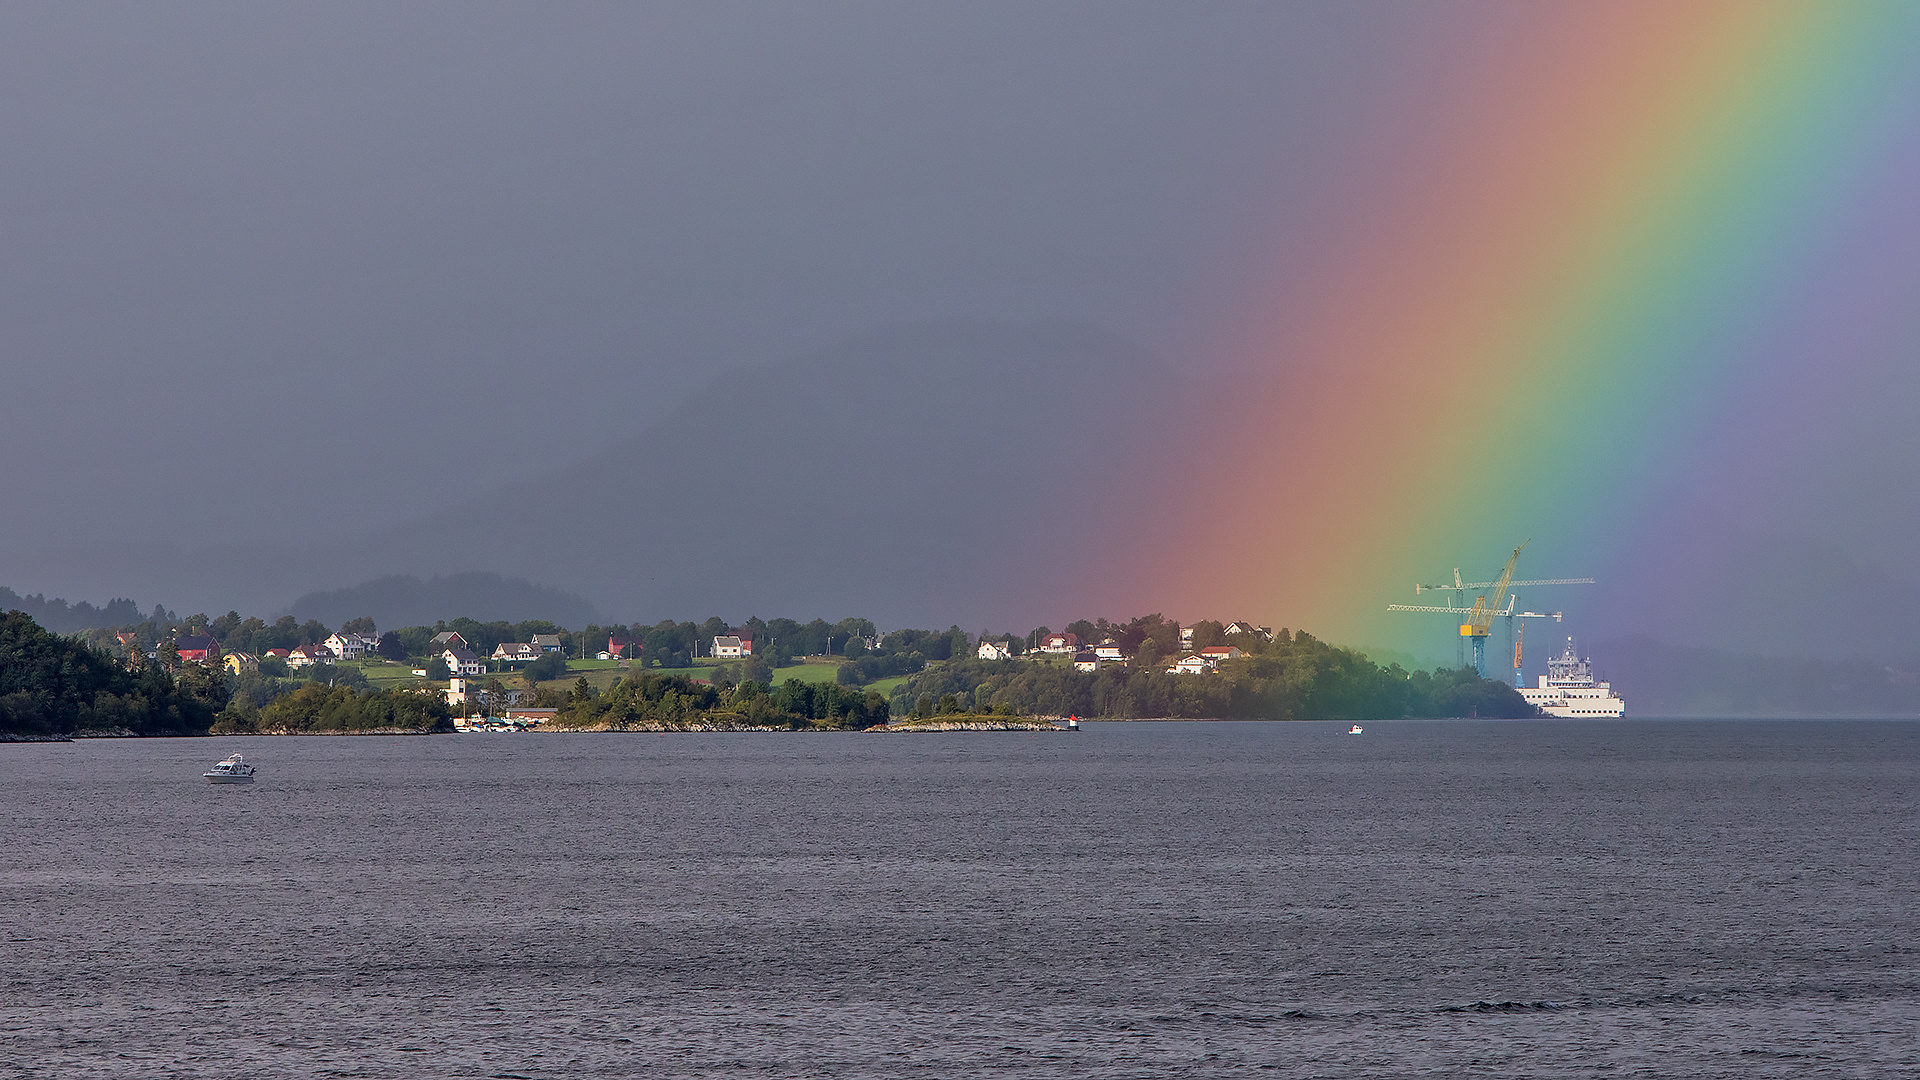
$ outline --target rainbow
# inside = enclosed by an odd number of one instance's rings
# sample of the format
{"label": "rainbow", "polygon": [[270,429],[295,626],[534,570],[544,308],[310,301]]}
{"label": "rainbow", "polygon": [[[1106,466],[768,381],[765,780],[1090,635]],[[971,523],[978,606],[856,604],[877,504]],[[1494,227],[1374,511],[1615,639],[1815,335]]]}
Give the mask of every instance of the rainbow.
{"label": "rainbow", "polygon": [[1222,345],[1257,372],[1213,426],[1234,438],[1214,448],[1210,482],[1167,516],[1204,541],[1205,558],[1154,559],[1145,603],[1185,617],[1255,617],[1352,641],[1397,642],[1444,628],[1409,625],[1381,610],[1454,566],[1489,575],[1518,541],[1533,538],[1520,576],[1594,574],[1613,579],[1615,603],[1628,604],[1654,553],[1635,539],[1655,509],[1696,495],[1757,399],[1785,402],[1841,365],[1884,365],[1913,341],[1920,282],[1920,219],[1911,126],[1920,114],[1920,3],[1612,2],[1482,8],[1438,74],[1410,92],[1397,120],[1357,141],[1340,204],[1326,208],[1325,246],[1276,254],[1265,305]]}

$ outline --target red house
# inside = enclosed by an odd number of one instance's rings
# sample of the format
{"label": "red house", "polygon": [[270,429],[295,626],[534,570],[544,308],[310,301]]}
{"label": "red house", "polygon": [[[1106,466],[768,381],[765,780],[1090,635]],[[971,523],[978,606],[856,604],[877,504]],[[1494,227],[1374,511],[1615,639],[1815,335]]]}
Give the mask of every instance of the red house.
{"label": "red house", "polygon": [[218,643],[208,635],[181,635],[176,640],[177,655],[182,662],[207,663],[218,654]]}

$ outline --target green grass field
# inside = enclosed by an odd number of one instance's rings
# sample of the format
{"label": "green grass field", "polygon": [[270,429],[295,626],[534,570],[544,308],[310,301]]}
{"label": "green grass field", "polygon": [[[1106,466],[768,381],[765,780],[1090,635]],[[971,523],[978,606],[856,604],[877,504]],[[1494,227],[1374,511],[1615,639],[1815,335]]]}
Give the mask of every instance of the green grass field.
{"label": "green grass field", "polygon": [[343,668],[357,668],[364,674],[374,689],[385,690],[410,687],[435,685],[412,674],[412,666],[404,663],[396,664],[377,660],[371,661],[344,661],[339,666]]}
{"label": "green grass field", "polygon": [[776,686],[781,685],[791,679],[796,679],[810,683],[833,683],[838,672],[838,662],[808,662],[787,667],[775,669],[772,683]]}
{"label": "green grass field", "polygon": [[604,693],[616,682],[633,669],[620,669],[614,661],[568,661],[568,675],[560,679],[540,682],[536,685],[543,689],[549,688],[563,690],[571,690],[583,676],[596,691]]}
{"label": "green grass field", "polygon": [[[570,689],[583,677],[602,694],[624,675],[641,671],[699,679],[708,679],[717,662],[705,662],[685,668],[641,668],[633,664],[623,667],[618,660],[573,660],[567,661],[567,675],[560,679],[540,682],[542,688]],[[412,675],[412,665],[372,661],[346,661],[340,666],[360,669],[375,690],[444,685]],[[839,658],[809,659],[774,671],[773,685],[778,686],[792,678],[811,683],[833,683],[841,662]],[[474,681],[481,684],[495,677],[513,686],[519,683],[514,673],[492,673]],[[889,693],[900,679],[887,679],[873,685],[884,694]]]}
{"label": "green grass field", "polygon": [[912,676],[896,676],[874,681],[867,685],[864,689],[874,690],[890,698],[895,688],[904,682]]}

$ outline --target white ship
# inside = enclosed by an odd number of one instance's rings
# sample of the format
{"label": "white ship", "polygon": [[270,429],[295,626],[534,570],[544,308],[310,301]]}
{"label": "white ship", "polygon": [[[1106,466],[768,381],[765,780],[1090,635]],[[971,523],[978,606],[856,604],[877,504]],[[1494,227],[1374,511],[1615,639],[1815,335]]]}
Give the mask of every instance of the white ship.
{"label": "white ship", "polygon": [[1548,660],[1548,674],[1540,677],[1538,688],[1517,688],[1522,696],[1549,716],[1560,718],[1578,718],[1591,717],[1616,718],[1624,715],[1624,701],[1611,690],[1609,683],[1594,681],[1591,659],[1576,655],[1573,639],[1568,637],[1565,652]]}

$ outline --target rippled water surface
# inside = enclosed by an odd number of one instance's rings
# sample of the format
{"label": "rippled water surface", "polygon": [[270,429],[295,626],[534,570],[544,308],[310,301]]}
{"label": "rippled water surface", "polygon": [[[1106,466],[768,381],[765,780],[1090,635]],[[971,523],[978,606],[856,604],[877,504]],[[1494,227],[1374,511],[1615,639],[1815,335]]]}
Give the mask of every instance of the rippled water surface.
{"label": "rippled water surface", "polygon": [[[1078,735],[526,735],[117,741],[0,746],[0,1077],[1251,1076],[1274,1077],[1450,1076],[1871,1077],[1920,1075],[1919,723],[1371,723],[1359,738],[1332,724],[1092,724]],[[253,787],[210,787],[198,773],[235,748],[261,766]]]}

